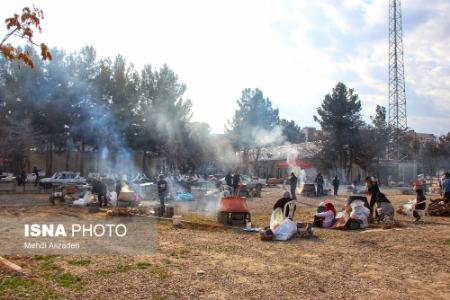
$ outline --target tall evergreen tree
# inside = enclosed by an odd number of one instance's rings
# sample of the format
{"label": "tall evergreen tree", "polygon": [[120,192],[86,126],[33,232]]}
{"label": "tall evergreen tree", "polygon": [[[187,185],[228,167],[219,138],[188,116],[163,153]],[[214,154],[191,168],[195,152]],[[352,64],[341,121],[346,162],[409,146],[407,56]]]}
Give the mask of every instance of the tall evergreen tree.
{"label": "tall evergreen tree", "polygon": [[345,170],[349,179],[350,175],[351,165],[353,161],[358,145],[358,141],[357,136],[360,129],[364,124],[361,118],[361,103],[357,94],[355,94],[353,89],[348,89],[343,83],[339,82],[334,88],[332,93],[326,95],[321,106],[317,110],[318,116],[314,116],[315,121],[320,123],[324,135],[323,146],[320,155],[322,163],[322,167],[327,168],[339,167]]}
{"label": "tall evergreen tree", "polygon": [[297,143],[301,143],[305,141],[305,136],[301,129],[293,120],[289,121],[285,119],[280,120],[280,125],[282,128],[282,132],[287,142],[295,144]]}
{"label": "tall evergreen tree", "polygon": [[281,143],[283,139],[281,129],[279,126],[279,112],[278,108],[273,108],[270,98],[264,98],[263,92],[257,89],[253,90],[248,88],[242,91],[241,98],[237,101],[238,107],[232,120],[226,130],[232,142],[236,148],[242,151],[244,164],[248,162],[251,149],[254,154],[254,161],[258,162],[260,152],[261,148]]}

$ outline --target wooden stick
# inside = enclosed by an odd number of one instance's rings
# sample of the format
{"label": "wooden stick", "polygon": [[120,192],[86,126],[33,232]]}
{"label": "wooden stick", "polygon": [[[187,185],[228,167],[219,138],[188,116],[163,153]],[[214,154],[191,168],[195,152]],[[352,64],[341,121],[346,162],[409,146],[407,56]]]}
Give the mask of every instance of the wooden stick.
{"label": "wooden stick", "polygon": [[25,275],[26,273],[23,269],[23,268],[2,257],[0,255],[0,263],[1,263],[8,268],[22,275]]}

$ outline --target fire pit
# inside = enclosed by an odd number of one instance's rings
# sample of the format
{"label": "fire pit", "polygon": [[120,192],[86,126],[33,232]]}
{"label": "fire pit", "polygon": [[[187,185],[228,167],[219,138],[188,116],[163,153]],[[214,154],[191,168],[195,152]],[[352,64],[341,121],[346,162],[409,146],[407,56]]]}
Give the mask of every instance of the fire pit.
{"label": "fire pit", "polygon": [[244,197],[232,196],[234,197],[226,197],[222,198],[219,204],[218,213],[218,222],[225,225],[238,226],[245,227],[247,222],[250,222],[251,215],[250,215],[248,207],[246,203],[246,198]]}

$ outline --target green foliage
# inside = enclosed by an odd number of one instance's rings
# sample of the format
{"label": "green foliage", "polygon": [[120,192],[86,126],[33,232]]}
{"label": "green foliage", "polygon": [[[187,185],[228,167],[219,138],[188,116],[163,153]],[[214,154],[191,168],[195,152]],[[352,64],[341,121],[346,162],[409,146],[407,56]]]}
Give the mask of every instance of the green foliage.
{"label": "green foliage", "polygon": [[[278,136],[271,137],[273,131],[279,123],[279,113],[278,109],[273,108],[271,100],[267,98],[264,98],[262,91],[257,89],[253,90],[248,88],[242,91],[241,98],[237,101],[238,107],[232,120],[229,124],[227,131],[236,148],[242,150],[259,147],[260,146],[267,146],[279,141]],[[269,137],[267,140],[264,139],[265,135]]]}
{"label": "green foliage", "polygon": [[[119,55],[112,60],[108,58],[99,60],[94,47],[84,47],[79,51],[68,55],[62,50],[52,49],[53,59],[51,63],[42,62],[32,48],[25,48],[36,63],[34,69],[19,68],[4,59],[0,59],[0,113],[5,121],[0,131],[0,137],[12,136],[12,131],[19,132],[18,140],[27,139],[27,144],[16,144],[6,151],[6,147],[1,147],[3,157],[11,158],[17,154],[21,161],[30,147],[48,151],[46,171],[52,172],[51,153],[56,150],[84,149],[86,145],[98,151],[107,148],[113,165],[123,151],[145,151],[154,155],[163,155],[175,165],[181,163],[186,156],[185,149],[198,147],[190,138],[188,125],[191,118],[191,101],[183,98],[186,86],[180,82],[178,76],[166,65],[157,70],[146,64],[141,71],[136,70],[132,64],[128,64],[123,56]],[[190,161],[190,165],[204,163],[200,160]],[[23,166],[19,163],[14,168],[19,171]],[[36,138],[28,139],[29,134]],[[33,128],[30,134],[27,130]]]}
{"label": "green foliage", "polygon": [[350,144],[352,140],[352,135],[358,131],[363,124],[360,113],[361,109],[361,103],[357,94],[354,94],[354,89],[349,89],[342,83],[338,83],[331,94],[326,95],[321,106],[317,109],[318,117],[314,116],[315,121],[319,122],[324,132],[338,139],[343,139],[342,144]]}
{"label": "green foliage", "polygon": [[[361,128],[364,124],[361,118],[361,103],[357,94],[355,94],[353,89],[349,89],[342,83],[338,83],[331,94],[326,95],[321,106],[317,110],[318,116],[314,116],[315,121],[319,123],[324,133],[324,138],[322,150],[319,155],[323,168],[340,167],[349,170],[354,157],[358,149],[358,134]],[[333,164],[337,161],[338,165]]]}
{"label": "green foliage", "polygon": [[293,120],[289,121],[283,118],[280,122],[282,129],[283,136],[285,137],[287,142],[294,144],[297,143],[301,143],[305,141],[305,136],[300,127]]}

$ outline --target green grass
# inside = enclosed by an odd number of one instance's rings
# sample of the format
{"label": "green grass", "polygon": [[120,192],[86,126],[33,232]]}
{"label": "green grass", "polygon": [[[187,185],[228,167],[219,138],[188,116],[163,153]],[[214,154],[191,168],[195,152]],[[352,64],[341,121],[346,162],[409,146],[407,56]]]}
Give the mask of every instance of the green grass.
{"label": "green grass", "polygon": [[38,274],[41,273],[47,273],[58,272],[62,271],[62,268],[56,265],[52,262],[48,261],[44,261],[44,262],[40,264],[33,267],[32,266],[32,270]]}
{"label": "green grass", "polygon": [[58,299],[63,297],[57,293],[53,290],[47,286],[41,283],[34,280],[21,277],[8,277],[6,278],[0,279],[0,298],[5,299],[17,298],[22,299]]}
{"label": "green grass", "polygon": [[60,286],[77,290],[78,291],[83,290],[85,285],[82,281],[80,277],[72,274],[70,273],[64,273],[62,274],[58,274],[52,277],[53,281],[57,283]]}
{"label": "green grass", "polygon": [[150,267],[151,266],[153,265],[150,263],[144,262],[140,262],[136,264],[136,267],[139,269],[146,269]]}
{"label": "green grass", "polygon": [[60,255],[44,255],[46,256],[40,255],[36,255],[32,257],[34,258],[32,259],[39,261],[47,261],[52,260],[58,257],[63,257]]}
{"label": "green grass", "polygon": [[90,264],[91,262],[91,260],[87,259],[71,259],[73,260],[69,260],[66,262],[70,265],[79,266],[85,266]]}
{"label": "green grass", "polygon": [[[79,291],[84,289],[85,284],[80,277],[64,271],[64,269],[54,263],[53,259],[57,256],[48,257],[50,256],[46,256],[42,257],[33,258],[39,262],[35,265],[31,267],[34,274],[38,274],[43,278],[50,281],[54,282],[61,287],[68,288]],[[77,260],[73,260],[75,265],[79,265],[81,263]],[[70,264],[70,261],[67,262]]]}

